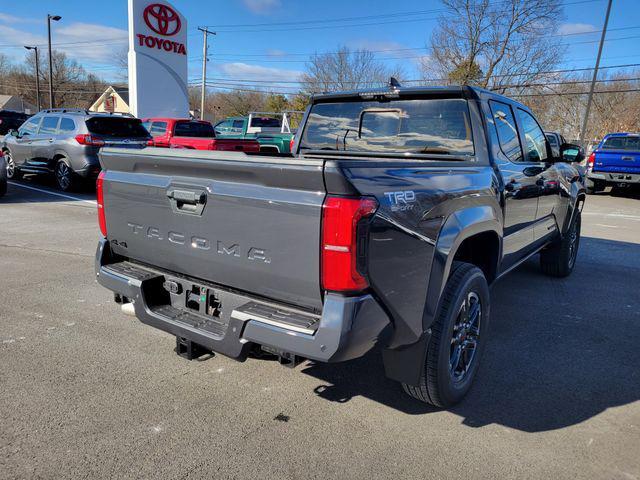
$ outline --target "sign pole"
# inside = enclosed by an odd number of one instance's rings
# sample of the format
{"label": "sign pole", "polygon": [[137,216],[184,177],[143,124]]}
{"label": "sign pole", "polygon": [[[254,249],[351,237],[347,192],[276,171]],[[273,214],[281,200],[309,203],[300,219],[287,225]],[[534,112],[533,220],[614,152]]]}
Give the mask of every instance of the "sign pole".
{"label": "sign pole", "polygon": [[201,101],[200,110],[200,119],[203,120],[205,112],[206,86],[207,63],[208,43],[208,34],[216,35],[216,32],[212,32],[208,31],[207,27],[198,27],[198,31],[199,30],[203,32],[203,48],[202,71]]}

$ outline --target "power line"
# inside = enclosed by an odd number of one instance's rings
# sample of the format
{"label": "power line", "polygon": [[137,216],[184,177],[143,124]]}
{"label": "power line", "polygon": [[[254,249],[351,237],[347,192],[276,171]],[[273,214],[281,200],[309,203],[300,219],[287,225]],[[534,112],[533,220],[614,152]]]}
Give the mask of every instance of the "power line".
{"label": "power line", "polygon": [[[258,60],[262,63],[295,63],[302,64],[307,63],[309,59],[294,60],[284,59],[274,59],[267,60]],[[378,57],[379,60],[400,60],[419,59],[424,57],[422,56],[398,56],[396,57]],[[589,40],[585,41],[560,43],[559,46],[568,46],[586,44],[592,44],[599,43],[599,40]],[[630,36],[607,39],[606,42],[635,39],[639,39],[640,35],[633,35],[635,36]],[[341,52],[317,52],[309,55],[309,57],[335,54],[339,54]],[[202,56],[189,57],[189,62],[202,61]],[[240,58],[225,58],[224,61],[234,63],[233,60],[247,60]],[[387,50],[390,51],[408,51],[419,50],[412,48],[403,49]],[[425,50],[425,54],[428,50],[424,47],[420,50]],[[374,53],[374,51],[364,50],[368,52]],[[380,50],[376,52],[385,52],[385,50]],[[215,57],[217,57],[222,54],[216,54]],[[356,48],[354,51],[358,51]]]}
{"label": "power line", "polygon": [[[552,96],[559,96],[582,95],[588,95],[590,91],[585,91],[581,92],[557,92],[541,93],[525,94],[521,94],[507,95],[512,98],[527,97]],[[636,92],[640,92],[640,88],[634,88],[632,89],[608,90],[594,91],[593,94],[602,94],[621,93]]]}
{"label": "power line", "polygon": [[[290,31],[350,27],[379,25],[429,20],[434,20],[438,18],[427,18],[368,23],[351,24],[341,25],[321,25],[324,23],[331,23],[348,22],[364,20],[371,20],[381,18],[395,18],[393,17],[424,15],[444,12],[448,10],[441,7],[441,9],[426,10],[403,12],[398,12],[387,14],[352,17],[348,17],[333,19],[324,19],[290,22],[255,23],[253,24],[224,24],[208,25],[208,27],[217,29],[218,32],[236,33],[257,32],[267,32]],[[579,0],[571,2],[566,2],[562,5],[564,6],[599,2],[603,0]],[[252,29],[256,27],[285,26],[293,25],[293,28],[283,29]],[[511,0],[498,0],[494,4],[507,3]],[[221,30],[225,28],[237,28],[237,30]],[[305,27],[296,27],[296,25],[314,25]]]}

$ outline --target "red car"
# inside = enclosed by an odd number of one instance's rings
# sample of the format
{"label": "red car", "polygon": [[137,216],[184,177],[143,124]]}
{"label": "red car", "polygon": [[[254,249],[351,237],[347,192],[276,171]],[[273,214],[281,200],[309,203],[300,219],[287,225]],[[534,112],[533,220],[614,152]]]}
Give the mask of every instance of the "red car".
{"label": "red car", "polygon": [[216,138],[213,126],[209,121],[173,118],[145,118],[142,125],[147,129],[153,138],[153,146],[160,147],[226,151],[259,152],[261,147],[256,140],[233,139]]}

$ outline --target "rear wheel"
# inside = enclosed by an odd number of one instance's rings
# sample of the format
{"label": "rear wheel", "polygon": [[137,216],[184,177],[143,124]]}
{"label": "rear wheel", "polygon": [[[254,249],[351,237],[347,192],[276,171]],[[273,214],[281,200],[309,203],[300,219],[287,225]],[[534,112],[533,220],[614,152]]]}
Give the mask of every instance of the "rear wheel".
{"label": "rear wheel", "polygon": [[17,180],[21,178],[22,174],[16,166],[11,154],[8,150],[3,151],[6,162],[7,178]]}
{"label": "rear wheel", "polygon": [[565,277],[572,273],[576,261],[580,240],[581,218],[581,214],[578,210],[567,232],[562,239],[556,242],[542,251],[540,255],[540,262],[542,271],[548,275],[558,277]]}
{"label": "rear wheel", "polygon": [[471,263],[456,262],[445,287],[436,319],[432,327],[432,335],[428,346],[424,368],[418,387],[402,383],[405,392],[423,402],[442,408],[449,407],[461,401],[470,389],[477,372],[486,337],[490,308],[490,301],[488,285],[483,272]]}
{"label": "rear wheel", "polygon": [[63,191],[67,192],[73,190],[77,182],[76,181],[74,172],[64,159],[60,159],[57,163],[54,169],[55,178],[59,188]]}

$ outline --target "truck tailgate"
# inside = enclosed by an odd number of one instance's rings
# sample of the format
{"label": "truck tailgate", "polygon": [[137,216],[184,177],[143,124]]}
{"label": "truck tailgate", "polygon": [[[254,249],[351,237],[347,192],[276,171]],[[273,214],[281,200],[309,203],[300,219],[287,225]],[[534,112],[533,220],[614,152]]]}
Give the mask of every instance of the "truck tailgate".
{"label": "truck tailgate", "polygon": [[322,304],[319,274],[319,252],[321,212],[324,197],[323,164],[322,160],[304,160],[267,157],[251,157],[241,153],[148,148],[138,151],[119,149],[102,149],[100,157],[105,174],[103,186],[107,233],[114,252],[129,259],[269,298],[319,310]]}
{"label": "truck tailgate", "polygon": [[625,150],[597,150],[595,156],[594,166],[593,170],[597,171],[615,173],[623,173],[640,174],[640,152]]}

